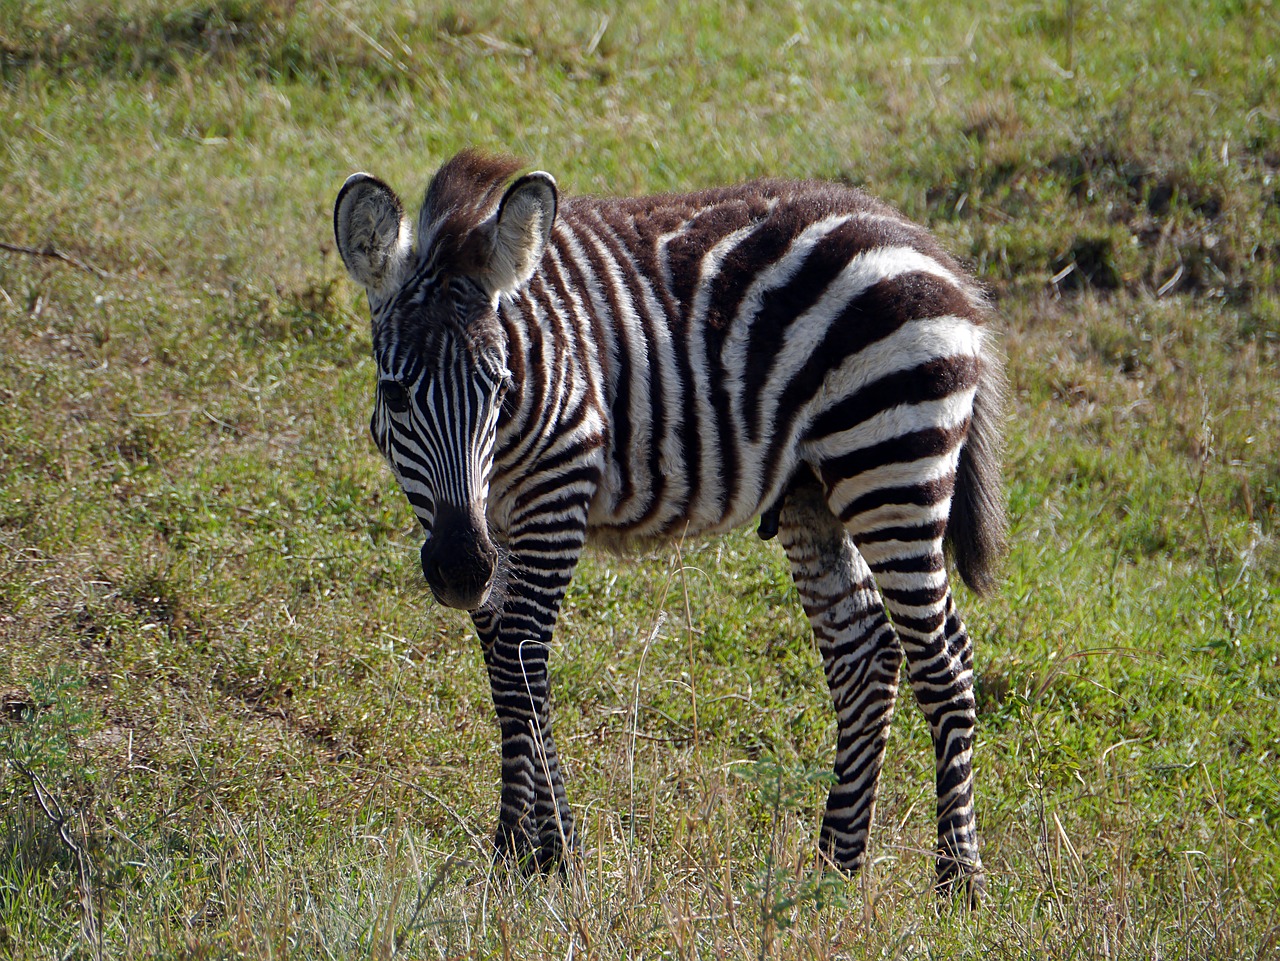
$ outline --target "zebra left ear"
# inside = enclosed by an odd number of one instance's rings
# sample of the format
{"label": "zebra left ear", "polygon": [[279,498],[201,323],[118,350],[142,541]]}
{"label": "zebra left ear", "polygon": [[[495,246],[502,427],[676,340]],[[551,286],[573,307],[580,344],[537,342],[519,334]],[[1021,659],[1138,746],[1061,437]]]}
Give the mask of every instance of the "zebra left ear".
{"label": "zebra left ear", "polygon": [[335,239],[342,259],[351,277],[366,288],[371,298],[383,297],[399,280],[407,261],[411,242],[411,235],[401,202],[393,190],[380,180],[365,173],[356,173],[347,178],[335,201],[334,220]]}
{"label": "zebra left ear", "polygon": [[519,178],[508,188],[499,205],[492,229],[492,247],[489,260],[479,278],[494,296],[513,292],[530,279],[539,264],[555,220],[558,198],[555,180],[550,174],[536,170]]}

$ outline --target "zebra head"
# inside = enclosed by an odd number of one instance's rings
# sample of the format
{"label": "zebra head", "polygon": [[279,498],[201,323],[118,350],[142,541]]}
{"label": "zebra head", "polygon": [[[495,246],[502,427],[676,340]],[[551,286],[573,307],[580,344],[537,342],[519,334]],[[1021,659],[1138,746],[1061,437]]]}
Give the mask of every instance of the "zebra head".
{"label": "zebra head", "polygon": [[557,197],[554,179],[541,171],[510,182],[514,164],[463,153],[440,169],[429,188],[419,218],[416,245],[400,200],[386,184],[362,172],[350,176],[338,194],[334,217],[337,246],[352,278],[366,288],[372,316],[372,343],[378,378],[371,432],[427,534],[420,556],[424,577],[436,599],[446,606],[475,611],[487,603],[499,557],[488,530],[487,501],[502,403],[513,377],[508,369],[508,342],[497,313],[498,302],[528,282],[542,255],[555,218]]}

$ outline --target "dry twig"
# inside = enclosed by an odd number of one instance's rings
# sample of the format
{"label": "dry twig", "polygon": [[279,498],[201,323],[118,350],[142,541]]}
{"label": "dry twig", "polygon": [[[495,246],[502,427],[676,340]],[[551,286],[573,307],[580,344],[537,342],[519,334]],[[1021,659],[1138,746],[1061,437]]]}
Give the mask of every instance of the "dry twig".
{"label": "dry twig", "polygon": [[14,760],[13,765],[30,783],[37,802],[48,821],[54,826],[60,839],[74,857],[79,875],[81,902],[84,913],[83,920],[84,932],[98,958],[102,958],[102,943],[93,900],[92,865],[84,846],[76,841],[71,834],[72,815],[66,812],[37,774],[21,762]]}
{"label": "dry twig", "polygon": [[0,250],[28,256],[39,257],[60,261],[83,271],[91,273],[101,278],[110,276],[106,271],[78,259],[57,249],[50,244],[42,248],[31,247],[0,241]]}

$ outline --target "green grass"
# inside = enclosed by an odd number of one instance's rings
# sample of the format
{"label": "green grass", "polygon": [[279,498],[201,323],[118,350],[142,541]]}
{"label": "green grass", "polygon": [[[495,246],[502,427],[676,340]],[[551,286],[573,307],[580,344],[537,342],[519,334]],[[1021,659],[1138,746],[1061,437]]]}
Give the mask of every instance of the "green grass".
{"label": "green grass", "polygon": [[[0,2],[0,242],[77,259],[0,252],[0,958],[265,957],[1268,958],[1280,955],[1280,78],[1280,21],[1271,2],[820,3],[452,4],[81,2]],[[420,582],[414,519],[366,436],[372,381],[366,312],[331,250],[331,200],[348,172],[366,168],[413,195],[441,160],[466,144],[512,152],[554,173],[566,192],[628,193],[705,185],[762,174],[837,178],[863,185],[930,225],[992,290],[1013,383],[1008,478],[1013,547],[994,598],[959,598],[977,642],[979,815],[992,896],[975,916],[936,906],[931,890],[932,766],[926,729],[908,695],[894,723],[870,870],[849,884],[814,873],[814,839],[835,732],[819,664],[779,550],[749,532],[622,557],[589,554],[566,603],[553,665],[557,731],[587,852],[580,873],[525,881],[490,866],[499,759],[484,670],[467,619],[432,606]]]}

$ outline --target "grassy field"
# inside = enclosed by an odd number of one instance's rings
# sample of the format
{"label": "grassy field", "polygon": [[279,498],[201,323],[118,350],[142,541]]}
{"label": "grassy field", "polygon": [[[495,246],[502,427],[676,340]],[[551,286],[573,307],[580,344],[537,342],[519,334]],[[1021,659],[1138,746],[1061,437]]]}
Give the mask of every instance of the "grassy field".
{"label": "grassy field", "polygon": [[[1280,958],[1280,11],[1270,0],[849,2],[425,3],[0,1],[0,958]],[[366,168],[412,196],[442,159],[466,144],[514,153],[555,174],[565,192],[636,193],[774,174],[854,181],[927,223],[982,277],[997,305],[1013,387],[1007,478],[1014,533],[1001,587],[991,599],[959,598],[976,639],[980,727],[975,763],[990,899],[974,916],[937,904],[932,893],[932,758],[920,712],[905,698],[891,739],[870,870],[850,883],[814,872],[815,838],[835,731],[819,663],[779,549],[745,531],[720,541],[665,545],[642,557],[588,556],[566,604],[553,663],[557,732],[586,849],[580,872],[528,881],[493,868],[488,841],[497,817],[498,745],[480,653],[465,617],[433,606],[420,580],[414,519],[366,435],[373,376],[366,311],[332,251],[332,199],[348,172]]]}

